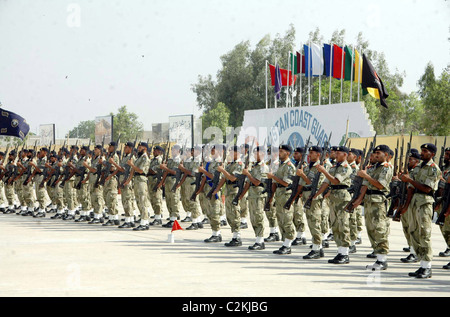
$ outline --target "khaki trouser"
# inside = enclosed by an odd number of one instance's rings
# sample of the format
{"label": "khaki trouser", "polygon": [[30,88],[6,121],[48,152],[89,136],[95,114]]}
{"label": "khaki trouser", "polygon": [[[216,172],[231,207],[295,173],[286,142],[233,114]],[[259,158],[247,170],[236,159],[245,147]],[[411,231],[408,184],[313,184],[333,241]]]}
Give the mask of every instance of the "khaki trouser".
{"label": "khaki trouser", "polygon": [[43,175],[39,175],[35,177],[35,184],[36,198],[39,204],[39,208],[41,209],[45,209],[46,205],[46,203],[47,191],[45,183],[42,188],[40,185],[44,177]]}
{"label": "khaki trouser", "polygon": [[360,231],[359,217],[362,213],[362,206],[359,206],[352,211],[354,212],[350,214],[349,222],[350,228],[350,240],[355,242],[358,238],[358,234],[361,230]]}
{"label": "khaki trouser", "polygon": [[227,221],[231,228],[232,233],[236,232],[240,232],[241,215],[240,210],[240,205],[233,205],[232,202],[239,190],[238,188],[234,188],[232,184],[227,184],[226,187],[225,204],[225,208]]}
{"label": "khaki trouser", "polygon": [[133,217],[134,215],[134,209],[135,195],[133,187],[133,183],[131,180],[130,183],[122,188],[121,189],[121,198],[123,209],[124,209],[125,217]]}
{"label": "khaki trouser", "polygon": [[26,206],[26,204],[23,193],[23,183],[25,179],[25,178],[23,175],[22,177],[18,179],[14,184],[13,182],[13,188],[21,205],[22,206]]}
{"label": "khaki trouser", "polygon": [[388,237],[389,229],[387,225],[386,206],[385,202],[372,202],[367,200],[364,201],[365,211],[365,220],[368,236],[375,254],[389,254],[389,246]]}
{"label": "khaki trouser", "polygon": [[115,177],[111,177],[107,182],[106,180],[103,191],[105,203],[108,209],[108,213],[111,215],[117,215],[118,213],[118,202],[117,198],[118,194],[118,183],[116,175]]}
{"label": "khaki trouser", "polygon": [[255,235],[255,237],[263,237],[264,233],[264,207],[265,199],[262,197],[250,197],[249,195],[248,199],[248,203],[250,215],[250,219]]}
{"label": "khaki trouser", "polygon": [[136,178],[133,181],[134,192],[137,205],[138,208],[140,212],[140,216],[141,220],[148,220],[149,218],[149,212],[150,204],[148,192],[148,188],[149,188],[146,180],[140,180]]}
{"label": "khaki trouser", "polygon": [[190,197],[191,197],[195,190],[195,184],[191,185],[194,179],[193,177],[187,177],[186,179],[181,186],[181,198],[183,207],[186,212],[190,212],[192,213],[191,218],[195,219],[201,216],[200,205],[198,195],[195,200],[196,201],[190,201]]}
{"label": "khaki trouser", "polygon": [[75,201],[76,195],[74,187],[74,183],[73,176],[71,180],[67,180],[64,185],[64,197],[66,198],[66,202],[68,210],[71,211],[76,210],[74,209],[78,206]]}
{"label": "khaki trouser", "polygon": [[148,180],[148,193],[150,200],[151,205],[155,215],[160,215],[162,212],[162,187],[158,189],[154,193],[153,189],[157,182],[157,178],[149,175]]}
{"label": "khaki trouser", "polygon": [[[81,203],[82,207],[82,211],[87,211],[91,209],[91,203],[90,190],[89,183],[88,183],[83,184],[82,182],[80,189],[75,189],[78,200]],[[77,177],[75,184],[76,183],[77,184],[79,182],[79,178]]]}
{"label": "khaki trouser", "polygon": [[345,207],[348,203],[348,201],[344,201],[333,197],[333,194],[331,194],[329,200],[330,198],[330,217],[331,225],[335,242],[338,247],[350,247],[350,239],[349,216],[350,214],[344,210]]}
{"label": "khaki trouser", "polygon": [[169,214],[170,218],[178,218],[180,215],[180,193],[181,189],[177,188],[174,194],[171,190],[176,181],[176,177],[167,176],[165,182],[164,187],[165,185],[165,196],[166,204]]}
{"label": "khaki trouser", "polygon": [[90,185],[90,189],[91,203],[93,208],[93,212],[96,214],[103,214],[103,209],[105,204],[103,196],[103,187],[102,185],[98,185],[97,189],[95,186],[95,182],[88,184]]}
{"label": "khaki trouser", "polygon": [[[206,198],[204,199],[208,202],[207,213],[208,211],[207,216],[210,221],[210,224],[212,231],[219,231],[220,229],[220,220],[222,204],[221,199],[221,192],[219,191],[217,200],[213,195],[210,199]],[[208,193],[211,188],[208,184],[205,184],[203,192],[205,196]]]}
{"label": "khaki trouser", "polygon": [[[322,213],[322,205],[323,199],[319,198],[311,201],[311,205],[310,209],[306,209],[304,210],[306,217],[308,225],[312,238],[312,243],[317,245],[321,245],[322,241],[322,237],[323,235],[321,231]],[[300,202],[306,202],[309,196],[309,192],[304,199],[305,200]]]}
{"label": "khaki trouser", "polygon": [[330,202],[329,198],[324,198],[322,202],[322,206],[321,223],[321,233],[324,234],[328,233],[329,230],[331,225],[330,216]]}
{"label": "khaki trouser", "polygon": [[243,218],[247,218],[248,216],[249,210],[249,206],[247,198],[248,198],[248,194],[247,192],[239,202],[240,212],[240,217]]}
{"label": "khaki trouser", "polygon": [[292,204],[292,205],[294,209],[294,215],[293,219],[294,225],[297,231],[300,232],[305,232],[305,227],[304,212],[303,205],[301,200],[300,198],[296,204],[295,200]]}
{"label": "khaki trouser", "polygon": [[285,239],[294,240],[296,231],[293,220],[294,216],[294,208],[292,204],[289,210],[284,209],[284,205],[289,198],[291,193],[290,189],[288,192],[285,188],[277,188],[274,199],[275,199],[276,217],[277,217],[278,225],[283,240]]}
{"label": "khaki trouser", "polygon": [[26,185],[23,185],[23,194],[25,203],[28,208],[34,208],[34,205],[36,200],[34,188],[34,183],[35,182],[31,181]]}
{"label": "khaki trouser", "polygon": [[416,196],[421,194],[414,194],[407,211],[411,213],[411,220],[409,228],[411,240],[411,245],[416,253],[417,257],[419,261],[432,261],[433,257],[431,241],[433,207],[432,203],[420,203],[416,198]]}
{"label": "khaki trouser", "polygon": [[[15,193],[14,188],[14,184],[11,185],[5,184],[5,195],[9,206],[14,206]],[[25,206],[24,204],[23,206]]]}

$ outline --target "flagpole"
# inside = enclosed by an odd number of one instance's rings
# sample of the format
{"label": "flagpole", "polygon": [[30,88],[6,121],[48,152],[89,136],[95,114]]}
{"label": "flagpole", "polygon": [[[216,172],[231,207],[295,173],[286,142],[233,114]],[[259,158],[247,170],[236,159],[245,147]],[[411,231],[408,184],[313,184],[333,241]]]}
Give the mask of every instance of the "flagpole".
{"label": "flagpole", "polygon": [[329,77],[330,77],[329,84],[329,104],[331,104],[332,96],[332,82],[333,72],[332,68],[333,62],[332,64],[333,58],[333,45],[331,41],[330,43],[330,65],[329,72],[330,70]]}
{"label": "flagpole", "polygon": [[[294,99],[295,83],[294,78],[295,80],[295,75],[296,69],[294,70],[295,65],[294,60],[295,62],[296,56],[295,51],[293,51],[292,56],[292,75],[293,81],[291,95],[291,107],[294,107]],[[297,62],[298,64],[298,61]]]}
{"label": "flagpole", "polygon": [[343,83],[344,65],[345,47],[344,42],[343,42],[342,46],[342,50],[341,67],[341,84],[340,99],[340,103],[342,103],[342,99],[343,97],[342,93],[343,89]]}
{"label": "flagpole", "polygon": [[[319,107],[321,104],[321,76],[319,73]],[[322,71],[323,73],[323,69],[322,67]],[[323,53],[323,48],[322,51]]]}
{"label": "flagpole", "polygon": [[354,45],[352,45],[352,49],[351,64],[351,70],[350,87],[350,102],[352,102],[352,91],[353,75],[353,66],[354,62],[353,64],[354,50]]}
{"label": "flagpole", "polygon": [[308,106],[311,106],[311,51],[310,46],[311,48],[311,42],[309,42],[308,53],[308,64],[307,68],[308,74]]}
{"label": "flagpole", "polygon": [[268,62],[266,59],[265,64],[265,97],[266,109],[268,109],[268,77],[267,73],[268,67]]}
{"label": "flagpole", "polygon": [[[360,90],[362,74],[362,64],[361,67],[358,67],[358,85],[357,83],[358,91],[357,97],[358,99],[358,103],[360,100]],[[359,57],[358,66],[360,63],[362,55],[361,46],[360,47],[359,53],[360,59]]]}
{"label": "flagpole", "polygon": [[[299,96],[300,102],[299,104],[301,108],[302,104],[302,70],[303,72],[302,66],[303,54],[301,54],[300,55],[300,61],[298,61],[300,64],[300,74],[299,72],[300,80],[300,92]],[[300,42],[300,53],[302,52],[303,45]]]}
{"label": "flagpole", "polygon": [[[277,95],[275,92],[274,96],[275,104],[275,108],[277,108]],[[277,64],[277,59],[275,56],[275,79],[277,76],[276,68]],[[276,84],[276,81],[275,82]]]}
{"label": "flagpole", "polygon": [[289,107],[289,88],[290,84],[289,79],[289,70],[290,60],[289,62],[290,58],[290,53],[288,53],[288,57],[287,72],[287,77],[286,94],[286,107]]}

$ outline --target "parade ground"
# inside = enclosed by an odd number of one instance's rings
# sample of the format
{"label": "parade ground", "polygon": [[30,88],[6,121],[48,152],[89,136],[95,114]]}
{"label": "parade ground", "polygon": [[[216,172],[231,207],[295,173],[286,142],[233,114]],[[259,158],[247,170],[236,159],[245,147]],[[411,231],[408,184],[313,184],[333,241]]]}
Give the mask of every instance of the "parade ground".
{"label": "parade ground", "polygon": [[[434,257],[432,264],[433,278],[424,280],[408,277],[408,273],[419,269],[419,263],[405,264],[399,260],[409,254],[401,250],[406,246],[400,223],[390,221],[390,251],[387,271],[373,272],[365,270],[366,265],[374,263],[374,259],[369,259],[365,256],[372,252],[366,232],[362,234],[362,244],[357,246],[357,252],[350,255],[350,263],[345,265],[328,264],[327,260],[335,256],[337,249],[333,241],[326,250],[324,258],[313,260],[302,259],[310,250],[310,234],[306,232],[308,244],[299,246],[292,246],[292,255],[276,255],[271,252],[281,247],[281,242],[266,243],[266,249],[261,251],[251,251],[246,248],[254,243],[254,235],[251,226],[241,232],[243,246],[230,248],[223,245],[231,239],[230,226],[222,227],[223,242],[208,245],[202,241],[212,235],[208,224],[204,229],[192,231],[182,230],[174,231],[174,243],[167,239],[172,230],[158,226],[146,231],[136,231],[92,224],[50,219],[51,213],[45,218],[22,217],[14,214],[0,215],[0,297],[214,297],[329,297],[348,296],[352,297],[381,296],[389,297],[448,296],[450,288],[450,271],[441,269],[450,259],[437,256],[446,247],[438,226],[433,223],[432,242]],[[185,229],[190,223],[179,222]],[[168,211],[164,209],[164,219],[168,217]],[[182,211],[181,220],[186,215]],[[269,236],[267,226],[265,236]]]}

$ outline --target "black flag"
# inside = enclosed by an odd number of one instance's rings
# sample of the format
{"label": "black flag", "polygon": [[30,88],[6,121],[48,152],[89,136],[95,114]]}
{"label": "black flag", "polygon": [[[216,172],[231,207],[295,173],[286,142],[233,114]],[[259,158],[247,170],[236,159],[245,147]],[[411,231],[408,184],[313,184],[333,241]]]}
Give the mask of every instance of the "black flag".
{"label": "black flag", "polygon": [[381,105],[388,108],[388,106],[385,99],[389,96],[383,83],[371,64],[364,54],[363,55],[362,80],[361,85],[363,89],[364,94],[368,93],[373,97],[380,100]]}
{"label": "black flag", "polygon": [[29,125],[24,118],[14,113],[4,109],[0,108],[0,135],[14,136],[19,138],[24,139],[28,133],[30,129]]}

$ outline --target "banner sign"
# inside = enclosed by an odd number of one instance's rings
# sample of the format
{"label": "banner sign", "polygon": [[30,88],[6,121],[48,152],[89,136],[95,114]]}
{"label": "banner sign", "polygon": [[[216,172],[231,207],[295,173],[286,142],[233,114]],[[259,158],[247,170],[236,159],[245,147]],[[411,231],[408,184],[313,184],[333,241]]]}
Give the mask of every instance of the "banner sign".
{"label": "banner sign", "polygon": [[40,126],[39,134],[40,138],[40,145],[43,146],[47,145],[47,147],[50,143],[55,144],[55,124],[45,124]]}
{"label": "banner sign", "polygon": [[104,116],[96,117],[95,120],[95,143],[98,144],[102,144],[103,138],[104,136],[104,143],[105,145],[109,144],[112,140],[113,130],[113,116],[109,115],[110,116]]}
{"label": "banner sign", "polygon": [[191,147],[193,146],[193,115],[180,115],[178,116],[169,116],[169,140],[183,146],[186,144],[186,146]]}
{"label": "banner sign", "polygon": [[373,127],[370,121],[363,102],[347,103],[305,107],[295,107],[264,109],[245,111],[243,125],[238,138],[238,144],[242,144],[250,136],[256,136],[259,144],[266,144],[266,146],[276,146],[287,143],[293,148],[305,146],[306,139],[311,136],[310,142],[314,145],[323,146],[332,132],[331,145],[344,145],[346,134],[347,132],[347,137],[370,137],[374,135]]}

